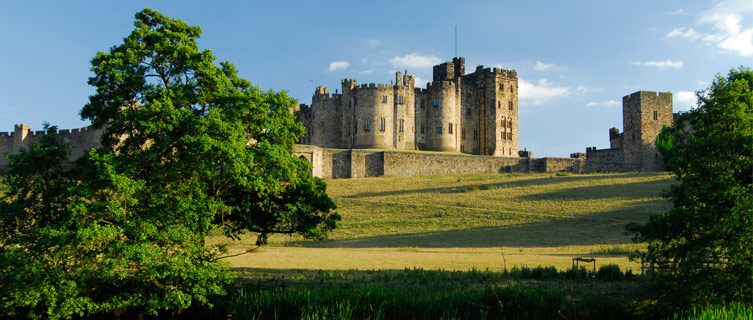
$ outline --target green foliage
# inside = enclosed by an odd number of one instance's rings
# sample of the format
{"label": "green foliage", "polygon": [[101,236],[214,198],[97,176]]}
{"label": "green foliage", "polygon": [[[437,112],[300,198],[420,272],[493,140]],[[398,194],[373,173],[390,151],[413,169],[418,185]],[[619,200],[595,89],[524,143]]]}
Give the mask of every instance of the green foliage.
{"label": "green foliage", "polygon": [[675,314],[673,319],[698,320],[749,320],[753,319],[753,307],[746,303],[735,302],[727,305],[716,306],[712,305],[708,305],[698,308],[693,308],[692,312],[688,312],[686,316],[682,314]]}
{"label": "green foliage", "polygon": [[335,206],[326,193],[324,181],[311,176],[309,163],[290,155],[303,130],[288,109],[297,103],[282,92],[263,92],[237,76],[236,70],[228,61],[216,66],[210,50],[199,51],[196,41],[201,29],[170,18],[148,8],[136,14],[135,30],[108,53],[99,52],[92,61],[93,76],[88,82],[98,90],[81,112],[82,118],[91,120],[95,127],[106,127],[102,149],[91,150],[70,169],[62,168],[68,152],[51,127],[41,141],[11,158],[10,171],[4,181],[9,188],[0,205],[0,315],[20,314],[34,318],[65,318],[111,312],[156,314],[162,310],[182,310],[196,303],[210,305],[210,297],[225,294],[224,287],[232,279],[223,260],[224,246],[205,246],[205,237],[216,228],[235,240],[248,231],[257,234],[257,244],[264,244],[270,233],[298,234],[306,238],[322,239],[340,217],[331,211]]}
{"label": "green foliage", "polygon": [[656,140],[666,160],[667,168],[675,174],[680,184],[672,187],[667,194],[673,203],[673,208],[668,212],[652,217],[646,225],[630,224],[627,230],[634,234],[634,240],[648,243],[648,251],[640,255],[643,260],[653,262],[659,269],[659,289],[667,306],[675,310],[683,310],[695,305],[718,304],[733,301],[749,301],[753,293],[753,232],[753,135],[753,70],[741,67],[731,70],[726,78],[718,76],[707,90],[698,92],[698,107],[681,115],[673,128],[665,128]]}
{"label": "green foliage", "polygon": [[556,173],[556,176],[561,177],[571,176],[572,174],[572,173],[564,171],[560,171]]}

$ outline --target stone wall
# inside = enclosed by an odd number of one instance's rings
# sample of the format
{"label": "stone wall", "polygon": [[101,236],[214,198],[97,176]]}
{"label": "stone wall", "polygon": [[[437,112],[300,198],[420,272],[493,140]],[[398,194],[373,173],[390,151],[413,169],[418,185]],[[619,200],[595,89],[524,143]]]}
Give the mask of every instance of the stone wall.
{"label": "stone wall", "polygon": [[614,162],[618,163],[625,162],[625,159],[623,149],[619,148],[601,149],[597,149],[593,148],[587,148],[586,156],[589,161],[604,162]]}
{"label": "stone wall", "polygon": [[621,162],[607,162],[568,158],[543,158],[480,156],[455,154],[420,152],[393,150],[383,151],[363,149],[330,149],[301,145],[297,145],[294,154],[312,160],[314,167],[313,172],[315,176],[327,178],[354,178],[373,177],[385,175],[392,176],[409,176],[459,174],[537,173],[550,172],[569,172],[578,174],[640,171],[640,165]]}
{"label": "stone wall", "polygon": [[[27,124],[16,125],[13,132],[0,132],[0,169],[5,169],[9,162],[5,155],[9,153],[16,153],[22,148],[28,150],[31,143],[35,143],[39,142],[41,137],[46,134],[44,131],[32,131]],[[92,148],[96,148],[101,146],[100,139],[104,131],[103,129],[96,130],[91,127],[84,127],[73,129],[64,129],[58,130],[58,134],[65,144],[71,145],[71,149],[69,157],[70,162],[80,157],[87,151]]]}

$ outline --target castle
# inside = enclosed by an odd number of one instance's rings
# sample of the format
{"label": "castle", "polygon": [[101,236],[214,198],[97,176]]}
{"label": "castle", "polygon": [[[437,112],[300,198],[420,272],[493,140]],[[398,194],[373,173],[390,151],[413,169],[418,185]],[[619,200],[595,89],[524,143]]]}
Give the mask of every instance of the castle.
{"label": "castle", "polygon": [[[569,158],[533,158],[532,151],[518,151],[518,82],[516,70],[477,67],[474,73],[465,74],[465,58],[456,58],[433,67],[433,81],[424,89],[414,88],[415,77],[397,72],[395,84],[359,85],[352,79],[342,79],[342,93],[330,94],[327,87],[316,87],[311,106],[301,105],[291,110],[307,130],[294,149],[294,155],[312,163],[312,172],[315,176],[329,178],[351,178],[387,175],[404,176],[465,173],[556,172],[564,171],[575,173],[651,171],[665,171],[662,157],[655,145],[656,138],[664,126],[672,126],[675,115],[672,111],[672,93],[639,91],[623,97],[623,134],[616,128],[609,129],[610,149],[587,148],[585,153],[572,153]],[[14,153],[38,141],[45,131],[32,132],[27,125],[17,125],[12,133],[0,132],[0,170],[7,168],[6,153]],[[99,146],[103,129],[84,128],[58,131],[62,139],[72,147],[71,160],[78,158],[88,149]],[[428,153],[416,152],[411,150],[444,151]]]}
{"label": "castle", "polygon": [[479,155],[502,156],[518,156],[518,81],[516,71],[478,66],[473,73],[465,74],[465,59],[460,57],[433,67],[433,81],[427,84],[426,89],[414,88],[414,76],[396,72],[395,84],[358,84],[354,79],[343,79],[341,85],[342,91],[331,95],[327,87],[317,87],[314,93],[311,106],[301,105],[297,113],[298,119],[307,129],[301,143],[325,148],[388,149],[445,151]]}

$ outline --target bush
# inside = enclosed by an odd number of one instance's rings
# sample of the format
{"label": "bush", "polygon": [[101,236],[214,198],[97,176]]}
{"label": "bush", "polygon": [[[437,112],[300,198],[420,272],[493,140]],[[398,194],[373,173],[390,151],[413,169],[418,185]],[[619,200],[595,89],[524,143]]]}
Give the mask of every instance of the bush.
{"label": "bush", "polygon": [[596,275],[598,279],[602,280],[611,281],[619,281],[625,278],[618,265],[613,264],[609,264],[603,266],[599,268]]}

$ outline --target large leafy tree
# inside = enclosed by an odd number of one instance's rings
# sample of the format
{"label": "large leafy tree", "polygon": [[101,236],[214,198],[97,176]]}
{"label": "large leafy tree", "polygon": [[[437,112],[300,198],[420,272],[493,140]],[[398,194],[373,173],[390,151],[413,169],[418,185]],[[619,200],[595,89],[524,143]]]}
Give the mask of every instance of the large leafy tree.
{"label": "large leafy tree", "polygon": [[665,128],[657,139],[657,143],[666,160],[667,167],[680,182],[666,193],[674,205],[668,212],[652,217],[646,225],[631,224],[627,230],[635,235],[635,240],[648,243],[648,250],[642,256],[643,260],[655,263],[660,269],[658,275],[660,289],[669,307],[682,309],[691,305],[735,301],[749,302],[753,295],[753,70],[741,67],[730,71],[727,77],[718,76],[707,90],[697,92],[698,106],[678,118],[673,128]]}
{"label": "large leafy tree", "polygon": [[60,317],[132,310],[153,315],[161,310],[186,308],[195,302],[206,303],[211,295],[222,295],[229,280],[224,248],[205,245],[205,238],[213,229],[235,239],[248,232],[258,235],[257,244],[265,243],[269,233],[299,234],[308,238],[323,238],[339,218],[321,180],[310,175],[310,163],[291,155],[294,144],[304,131],[288,109],[297,103],[283,92],[262,91],[237,76],[234,66],[226,61],[217,65],[211,51],[198,49],[196,41],[202,30],[148,9],[136,14],[135,30],[108,53],[98,53],[91,63],[95,75],[88,80],[97,90],[81,113],[82,118],[91,120],[95,127],[106,127],[101,148],[90,151],[70,171],[61,166],[67,150],[51,130],[39,145],[12,157],[7,183],[11,187],[1,204],[0,269],[0,315],[24,312],[33,317]]}

